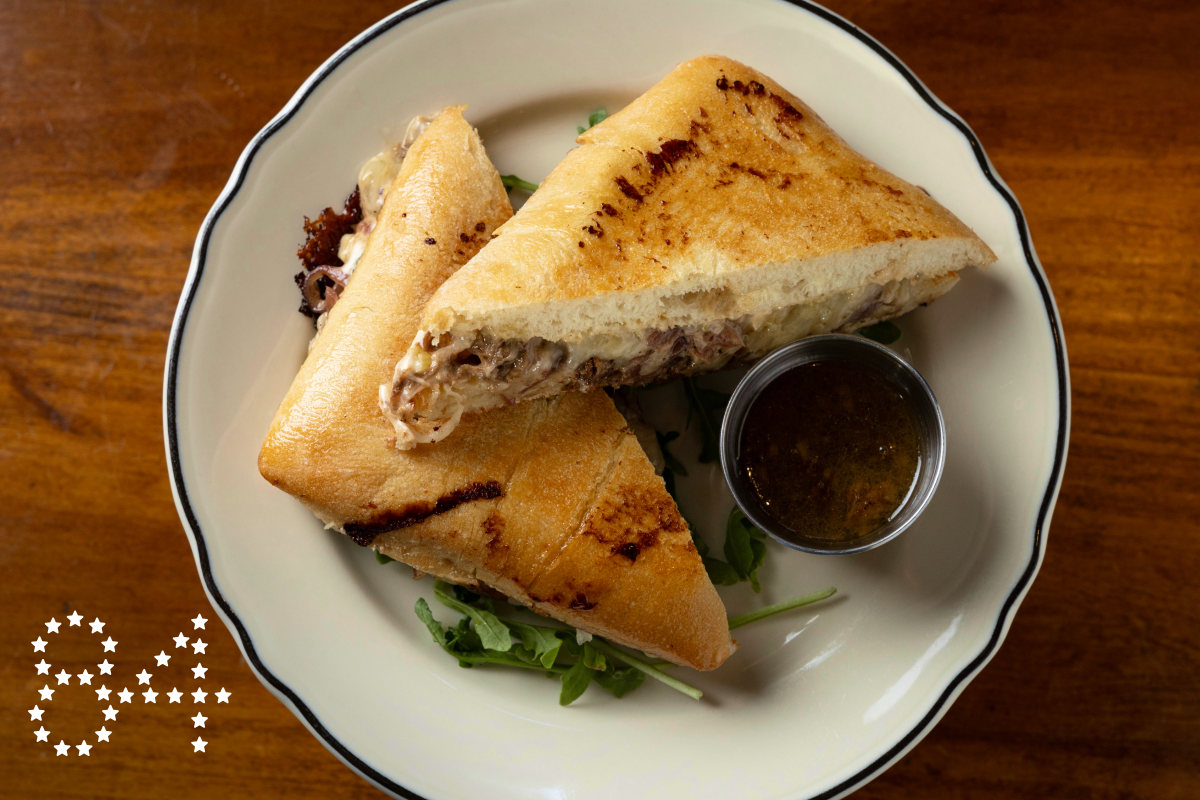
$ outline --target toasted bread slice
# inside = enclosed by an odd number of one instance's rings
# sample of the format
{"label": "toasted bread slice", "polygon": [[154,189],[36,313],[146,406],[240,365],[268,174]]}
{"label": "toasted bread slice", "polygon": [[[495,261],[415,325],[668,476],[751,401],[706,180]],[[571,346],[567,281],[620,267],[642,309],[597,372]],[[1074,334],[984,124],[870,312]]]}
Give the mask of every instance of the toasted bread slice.
{"label": "toasted bread slice", "polygon": [[402,452],[392,446],[393,430],[377,409],[377,393],[416,332],[421,309],[439,285],[472,256],[511,212],[501,181],[459,106],[443,111],[411,147],[392,186],[353,277],[333,308],[274,420],[259,456],[260,473],[356,542],[452,582],[497,590],[548,616],[676,663],[712,670],[732,651],[724,607],[709,579],[676,506],[610,399],[602,393],[566,396],[464,417],[454,442]]}
{"label": "toasted bread slice", "polygon": [[854,152],[811,108],[766,76],[727,58],[709,56],[684,63],[631,105],[590,130],[492,241],[435,293],[422,315],[421,332],[397,369],[382,401],[402,447],[443,439],[462,409],[487,408],[575,389],[642,384],[753,361],[779,346],[806,335],[854,329],[905,313],[946,293],[967,265],[987,265],[996,257],[970,229],[924,192]]}

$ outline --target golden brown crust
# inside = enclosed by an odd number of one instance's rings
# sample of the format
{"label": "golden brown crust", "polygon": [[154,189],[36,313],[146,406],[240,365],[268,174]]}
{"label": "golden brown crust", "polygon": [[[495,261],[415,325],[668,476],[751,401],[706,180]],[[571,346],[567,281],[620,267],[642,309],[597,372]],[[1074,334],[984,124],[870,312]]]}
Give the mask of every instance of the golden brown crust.
{"label": "golden brown crust", "polygon": [[[551,616],[676,662],[708,670],[720,664],[731,650],[724,609],[688,539],[675,506],[611,402],[604,394],[570,395],[464,418],[452,441],[399,452],[387,442],[394,433],[377,408],[377,394],[416,333],[420,309],[436,287],[472,256],[511,213],[500,179],[458,107],[443,111],[412,147],[390,191],[364,255],[279,410],[260,453],[259,468],[266,480],[299,498],[322,519],[344,528],[347,534],[419,569],[459,583],[490,586]],[[615,538],[619,506],[637,536],[656,537],[663,554],[629,559],[584,544],[601,534]],[[569,589],[586,578],[590,609],[582,611]],[[681,621],[680,608],[696,618]]]}
{"label": "golden brown crust", "polygon": [[[823,276],[808,274],[805,265],[820,257],[891,242],[902,245],[942,238],[965,240],[970,263],[989,263],[995,255],[960,221],[920,189],[898,178],[853,151],[811,108],[765,75],[728,58],[706,56],[685,63],[629,106],[579,137],[580,147],[572,150],[492,243],[437,291],[424,313],[423,328],[438,332],[512,308],[534,309],[552,303],[724,279],[745,292],[735,274],[769,265],[795,264],[788,278],[822,284]],[[878,274],[872,282],[884,283],[896,276]],[[947,264],[938,275],[965,264]]]}

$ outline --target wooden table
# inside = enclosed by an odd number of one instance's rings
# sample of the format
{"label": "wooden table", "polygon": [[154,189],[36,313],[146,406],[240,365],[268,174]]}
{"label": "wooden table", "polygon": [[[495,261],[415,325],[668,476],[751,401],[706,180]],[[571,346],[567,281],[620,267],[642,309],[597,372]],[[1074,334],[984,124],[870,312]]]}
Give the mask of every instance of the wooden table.
{"label": "wooden table", "polygon": [[[168,489],[160,409],[164,350],[196,231],[245,144],[317,65],[358,31],[392,10],[392,3],[267,2],[145,3],[11,0],[0,8],[0,343],[0,604],[0,793],[10,797],[373,797],[379,794],[338,762],[254,679],[226,630],[215,621],[195,632],[189,618],[210,612]],[[1193,3],[1059,3],[839,0],[831,6],[879,38],[972,126],[1023,205],[1062,313],[1070,355],[1074,412],[1069,458],[1045,563],[998,656],[914,752],[856,796],[863,798],[1200,798],[1200,310],[1200,7]],[[155,680],[231,691],[228,706],[207,698],[207,727],[196,732],[222,745],[197,757],[165,694],[153,704],[119,704],[111,756],[59,760],[32,736],[26,709],[45,677],[31,674],[29,642],[51,615],[61,621],[75,608],[88,617],[51,635],[54,661],[79,670],[95,661],[96,639],[112,634],[121,668],[173,655]],[[98,722],[55,706],[52,730],[90,732]],[[202,656],[170,641],[176,631],[209,642]],[[197,660],[209,667],[203,682],[187,670]],[[102,635],[86,627],[96,617],[108,621]]]}

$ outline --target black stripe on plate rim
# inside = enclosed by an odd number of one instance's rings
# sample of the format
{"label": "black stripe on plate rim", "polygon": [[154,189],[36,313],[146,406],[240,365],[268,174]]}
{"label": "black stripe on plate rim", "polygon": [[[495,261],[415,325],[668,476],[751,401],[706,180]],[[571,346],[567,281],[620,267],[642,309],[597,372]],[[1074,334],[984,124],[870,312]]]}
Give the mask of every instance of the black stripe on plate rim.
{"label": "black stripe on plate rim", "polygon": [[[168,459],[177,500],[195,547],[202,579],[212,600],[238,633],[242,648],[259,678],[287,700],[310,728],[335,755],[369,781],[406,800],[427,800],[376,771],[331,734],[297,694],[264,666],[243,623],[220,592],[215,581],[202,531],[188,498],[179,453],[176,417],[178,367],[185,326],[205,266],[211,231],[242,186],[254,157],[265,142],[291,120],[313,91],[344,62],[376,38],[421,13],[451,0],[427,0],[405,7],[367,29],[336,52],[306,82],[280,113],[254,137],[242,154],[235,178],[228,184],[202,224],[185,287],[173,324],[167,362],[164,410]],[[1027,222],[1015,196],[999,181],[977,137],[961,118],[936,99],[913,73],[882,44],[844,18],[807,0],[786,0],[790,4],[828,22],[861,41],[898,72],[933,110],[948,121],[966,138],[985,177],[1012,210],[1026,262],[1042,296],[1054,345],[1059,394],[1059,417],[1053,466],[1036,520],[1029,562],[1003,604],[988,643],[949,683],[920,721],[889,749],[849,779],[804,800],[832,800],[865,784],[897,759],[926,733],[954,694],[994,655],[1017,601],[1034,578],[1044,547],[1046,521],[1051,511],[1064,466],[1069,407],[1067,367],[1061,325],[1050,289],[1033,253]]]}

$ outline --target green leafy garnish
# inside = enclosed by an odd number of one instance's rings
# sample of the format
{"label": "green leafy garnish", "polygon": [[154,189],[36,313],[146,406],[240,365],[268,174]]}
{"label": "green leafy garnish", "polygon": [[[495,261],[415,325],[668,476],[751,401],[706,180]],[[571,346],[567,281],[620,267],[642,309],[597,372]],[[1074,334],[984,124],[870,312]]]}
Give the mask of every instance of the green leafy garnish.
{"label": "green leafy garnish", "polygon": [[[416,603],[415,612],[424,623],[436,642],[448,653],[457,659],[461,667],[469,668],[478,664],[491,663],[530,669],[543,669],[542,667],[530,665],[514,655],[498,651],[490,651],[483,649],[478,636],[469,628],[470,618],[464,617],[457,626],[446,631],[434,617],[425,599],[421,597]],[[554,672],[565,672],[567,668],[555,666],[550,669]]]}
{"label": "green leafy garnish", "polygon": [[729,629],[733,630],[743,626],[789,610],[823,600],[836,593],[836,588],[831,587],[813,593],[777,603],[749,613],[729,618]]}
{"label": "green leafy garnish", "polygon": [[532,194],[538,189],[538,185],[521,179],[514,175],[502,175],[501,179],[507,193],[515,189],[519,189]]}
{"label": "green leafy garnish", "polygon": [[700,388],[693,377],[683,378],[683,386],[689,405],[689,409],[686,426],[690,427],[693,418],[698,420],[702,444],[701,451],[698,460],[702,463],[710,463],[720,458],[720,435],[725,409],[732,394]]}
{"label": "green leafy garnish", "polygon": [[587,666],[581,658],[562,676],[562,684],[559,701],[560,705],[566,706],[578,699],[586,690],[592,679],[594,671]]}
{"label": "green leafy garnish", "polygon": [[892,344],[900,339],[902,335],[900,328],[891,321],[882,321],[866,327],[858,329],[856,332],[860,335],[877,342],[886,345]]}
{"label": "green leafy garnish", "polygon": [[719,559],[702,556],[702,562],[710,579],[714,585],[733,586],[740,582],[741,578],[736,568],[726,562]]}
{"label": "green leafy garnish", "polygon": [[382,565],[390,563],[396,560],[378,551],[374,551],[375,558],[377,562]]}
{"label": "green leafy garnish", "polygon": [[633,667],[617,668],[611,662],[607,669],[602,673],[594,675],[593,680],[616,697],[620,698],[637,688],[644,682],[646,674]]}
{"label": "green leafy garnish", "polygon": [[435,585],[435,596],[443,604],[468,616],[474,623],[474,629],[484,649],[505,652],[512,648],[513,643],[509,629],[495,614],[488,610],[478,608],[450,595],[451,586],[439,580]]}
{"label": "green leafy garnish", "polygon": [[699,690],[667,674],[648,662],[638,658],[616,648],[600,639],[594,638],[589,644],[593,646],[603,654],[613,659],[621,661],[651,677],[698,701],[704,694]]}
{"label": "green leafy garnish", "polygon": [[470,668],[480,664],[494,664],[544,671],[548,678],[557,675],[561,677],[560,703],[565,706],[581,696],[593,680],[605,690],[620,698],[637,688],[649,673],[690,696],[699,697],[698,690],[662,673],[654,665],[627,654],[596,638],[580,644],[575,629],[538,626],[499,617],[490,598],[438,580],[434,588],[436,598],[443,604],[466,615],[454,627],[446,628],[436,619],[424,597],[416,602],[415,611],[438,645],[457,660],[461,667]]}
{"label": "green leafy garnish", "polygon": [[598,671],[604,671],[607,666],[605,658],[590,641],[583,645],[582,662],[590,669]]}
{"label": "green leafy garnish", "polygon": [[587,130],[605,120],[607,116],[607,110],[602,108],[589,115],[587,128],[581,126],[577,126],[578,134],[582,134]]}
{"label": "green leafy garnish", "polygon": [[749,581],[757,594],[762,590],[757,577],[757,570],[764,562],[766,552],[765,541],[767,535],[752,524],[739,507],[735,506],[731,511],[727,523],[724,551],[727,561],[736,570],[739,580]]}
{"label": "green leafy garnish", "polygon": [[548,669],[554,665],[562,645],[562,641],[553,630],[510,620],[505,620],[511,631],[517,634],[520,639],[522,648],[528,651],[532,659],[536,659],[543,666]]}

